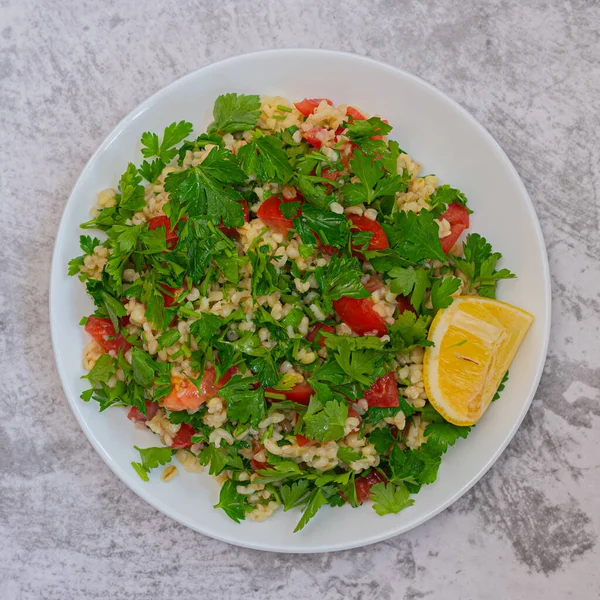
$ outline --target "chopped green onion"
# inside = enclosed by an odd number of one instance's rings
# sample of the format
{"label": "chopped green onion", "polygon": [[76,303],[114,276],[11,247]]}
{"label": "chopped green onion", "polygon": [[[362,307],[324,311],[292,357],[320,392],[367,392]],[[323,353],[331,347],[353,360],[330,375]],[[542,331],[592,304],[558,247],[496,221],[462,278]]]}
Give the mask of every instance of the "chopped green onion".
{"label": "chopped green onion", "polygon": [[291,113],[292,111],[292,109],[286,106],[281,105],[277,105],[277,109],[283,112]]}

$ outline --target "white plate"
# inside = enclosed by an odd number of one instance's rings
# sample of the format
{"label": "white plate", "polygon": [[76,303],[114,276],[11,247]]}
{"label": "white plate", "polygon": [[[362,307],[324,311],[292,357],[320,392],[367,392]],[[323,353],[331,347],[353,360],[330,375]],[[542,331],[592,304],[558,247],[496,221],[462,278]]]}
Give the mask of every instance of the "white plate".
{"label": "white plate", "polygon": [[[530,405],[543,369],[550,329],[550,277],[543,238],[532,203],[514,167],[490,134],[463,109],[433,87],[411,75],[366,58],[341,53],[312,50],[278,50],[240,56],[207,67],[181,78],[142,103],[116,127],[85,167],[66,205],[56,242],[52,266],[50,300],[52,338],[58,369],[69,403],[86,436],[115,474],[130,488],[157,509],[181,523],[207,535],[233,544],[270,551],[313,552],[340,550],[370,544],[402,533],[433,517],[461,496],[488,470],[512,438]],[[218,500],[218,485],[207,473],[193,474],[182,471],[171,483],[163,484],[156,469],[149,483],[143,483],[129,464],[138,458],[133,446],[156,446],[157,438],[148,432],[136,430],[119,407],[99,414],[96,402],[84,403],[78,397],[85,388],[82,351],[87,340],[78,320],[94,310],[79,279],[67,277],[67,260],[80,254],[78,225],[88,219],[98,191],[116,185],[129,160],[139,165],[141,158],[139,138],[145,130],[160,131],[168,124],[184,119],[193,123],[200,134],[210,121],[214,99],[220,94],[231,91],[298,98],[329,97],[336,103],[348,103],[388,119],[394,129],[391,135],[414,159],[423,163],[423,173],[435,173],[441,180],[463,190],[473,211],[472,230],[483,234],[504,257],[503,265],[518,273],[518,279],[501,283],[498,296],[535,314],[535,321],[510,370],[510,379],[500,401],[493,405],[466,441],[461,439],[444,457],[437,482],[424,488],[415,498],[415,505],[396,515],[378,517],[371,507],[323,509],[303,531],[293,534],[299,511],[279,512],[263,523],[245,522],[237,525],[221,511],[211,508]]]}

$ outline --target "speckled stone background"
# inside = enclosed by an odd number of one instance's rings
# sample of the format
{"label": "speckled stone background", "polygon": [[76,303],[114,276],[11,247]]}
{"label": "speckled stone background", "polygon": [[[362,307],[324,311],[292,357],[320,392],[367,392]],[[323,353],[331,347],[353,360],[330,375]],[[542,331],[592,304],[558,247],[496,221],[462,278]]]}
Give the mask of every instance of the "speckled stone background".
{"label": "speckled stone background", "polygon": [[[0,518],[0,599],[142,598],[417,599],[594,599],[600,597],[600,311],[600,199],[600,3],[591,0],[397,1],[202,1],[0,0]],[[327,555],[298,556],[261,553],[232,547],[187,530],[149,507],[115,478],[90,446],[69,410],[54,367],[48,328],[48,272],[57,224],[70,190],[87,159],[118,121],[147,96],[189,71],[234,54],[275,47],[314,47],[346,50],[378,59],[420,75],[459,102],[489,129],[514,162],[533,198],[546,237],[553,278],[553,330],[545,374],[529,414],[506,452],[480,483],[450,509],[410,533],[371,547]]]}

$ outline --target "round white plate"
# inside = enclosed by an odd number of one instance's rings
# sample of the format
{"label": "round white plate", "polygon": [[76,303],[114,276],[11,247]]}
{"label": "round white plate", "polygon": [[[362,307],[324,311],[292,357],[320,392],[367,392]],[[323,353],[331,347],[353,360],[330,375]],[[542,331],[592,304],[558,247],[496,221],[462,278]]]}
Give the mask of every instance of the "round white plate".
{"label": "round white plate", "polygon": [[[277,50],[235,57],[207,67],[179,79],[141,104],[115,128],[85,167],[69,199],[60,224],[52,262],[50,300],[52,338],[59,373],[71,408],[87,437],[114,473],[139,496],[168,516],[204,534],[233,544],[265,550],[289,552],[315,552],[339,550],[370,544],[400,534],[433,517],[461,496],[488,470],[512,438],[530,405],[543,369],[550,329],[550,278],[543,237],[530,198],[514,167],[491,135],[462,108],[433,87],[411,75],[373,60],[343,53],[312,50]],[[203,132],[210,121],[214,100],[221,93],[232,92],[283,96],[293,99],[328,97],[336,103],[348,103],[386,118],[394,128],[391,137],[416,160],[423,164],[423,173],[433,173],[465,193],[474,212],[471,229],[482,234],[505,256],[502,264],[517,273],[518,279],[500,283],[498,296],[535,314],[535,321],[510,370],[510,379],[500,401],[494,403],[466,441],[461,439],[444,457],[437,481],[417,494],[414,505],[397,515],[378,517],[371,507],[323,509],[303,531],[293,534],[300,511],[278,512],[263,523],[234,523],[222,511],[211,508],[218,500],[218,484],[207,473],[193,474],[183,471],[168,485],[160,481],[160,469],[154,472],[149,483],[142,482],[129,463],[139,458],[133,444],[143,447],[157,445],[158,439],[148,432],[135,429],[122,408],[112,408],[101,414],[95,402],[85,403],[78,398],[86,386],[81,354],[88,339],[78,322],[94,308],[78,278],[66,276],[68,259],[80,254],[78,225],[88,219],[98,191],[116,185],[128,162],[141,163],[140,136],[144,131],[159,131],[172,122],[184,119],[195,124],[195,133]]]}

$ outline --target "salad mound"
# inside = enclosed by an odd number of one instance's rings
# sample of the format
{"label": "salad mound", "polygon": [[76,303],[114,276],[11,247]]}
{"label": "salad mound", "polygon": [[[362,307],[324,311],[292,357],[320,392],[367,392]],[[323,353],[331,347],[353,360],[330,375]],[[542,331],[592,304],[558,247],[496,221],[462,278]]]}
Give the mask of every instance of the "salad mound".
{"label": "salad mound", "polygon": [[152,470],[177,460],[163,471],[165,481],[176,476],[175,464],[194,473],[206,468],[223,483],[217,506],[235,521],[265,519],[277,509],[303,508],[296,530],[301,530],[323,505],[357,507],[369,499],[378,515],[396,513],[412,505],[421,486],[435,482],[443,453],[472,428],[448,423],[427,399],[422,362],[432,319],[461,295],[494,298],[497,280],[514,277],[507,269],[495,269],[500,256],[475,232],[458,241],[471,222],[465,194],[430,175],[419,176],[420,167],[389,135],[393,127],[384,119],[326,99],[289,100],[231,93],[216,98],[213,122],[197,137],[188,121],[172,122],[161,135],[147,131],[141,138],[142,164],[129,163],[116,188],[100,192],[91,218],[81,228],[103,231],[102,239],[81,235],[82,255],[69,262],[69,274],[79,276],[96,307],[81,323],[91,338],[84,351],[84,365],[90,388],[80,397],[98,402],[101,412],[112,406],[126,406],[128,419],[159,436],[161,445],[137,449],[140,458],[131,465],[146,482]]}

